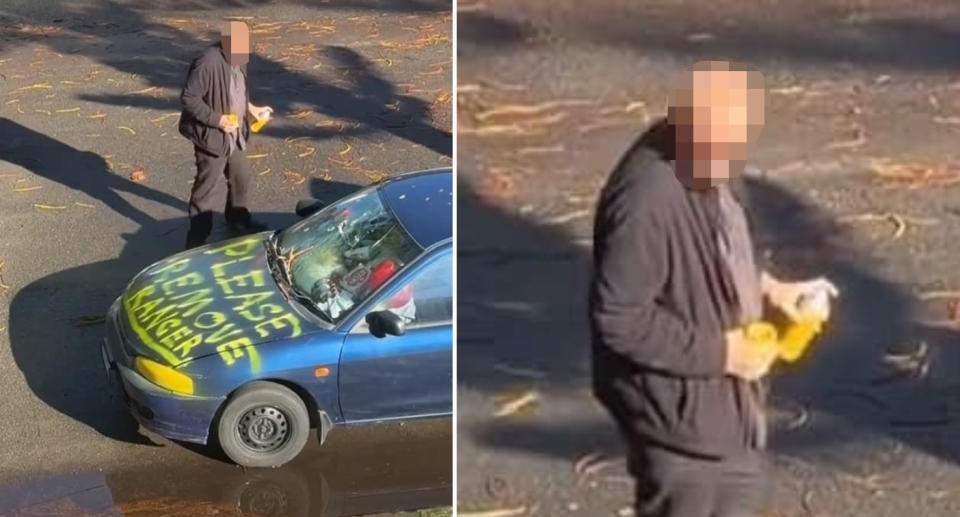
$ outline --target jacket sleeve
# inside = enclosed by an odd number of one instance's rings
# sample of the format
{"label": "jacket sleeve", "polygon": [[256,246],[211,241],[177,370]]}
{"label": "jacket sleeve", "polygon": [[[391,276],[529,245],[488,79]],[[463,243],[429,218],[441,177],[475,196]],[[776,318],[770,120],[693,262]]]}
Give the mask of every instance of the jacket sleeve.
{"label": "jacket sleeve", "polygon": [[597,218],[596,262],[591,297],[591,318],[595,336],[601,345],[642,367],[681,377],[722,377],[725,369],[725,341],[721,332],[697,326],[658,301],[668,279],[668,232],[656,207],[637,204],[640,195],[634,185],[619,185],[604,195]]}
{"label": "jacket sleeve", "polygon": [[204,94],[212,81],[210,71],[198,61],[192,64],[187,76],[187,79],[181,94],[181,103],[184,111],[201,123],[213,127],[219,127],[219,122],[222,114],[215,112],[203,99]]}

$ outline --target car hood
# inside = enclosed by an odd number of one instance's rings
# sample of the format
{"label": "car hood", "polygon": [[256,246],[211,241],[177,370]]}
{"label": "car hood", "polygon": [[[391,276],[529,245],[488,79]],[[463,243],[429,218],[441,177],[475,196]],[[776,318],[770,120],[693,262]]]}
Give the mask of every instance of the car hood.
{"label": "car hood", "polygon": [[268,264],[265,242],[270,234],[264,233],[231,240],[190,250],[170,257],[145,269],[133,279],[123,294],[119,318],[128,347],[134,354],[143,355],[172,366],[179,366],[199,358],[216,354],[229,366],[245,362],[254,373],[261,367],[256,349],[258,344],[293,337],[317,330],[317,326],[293,310],[276,284]]}

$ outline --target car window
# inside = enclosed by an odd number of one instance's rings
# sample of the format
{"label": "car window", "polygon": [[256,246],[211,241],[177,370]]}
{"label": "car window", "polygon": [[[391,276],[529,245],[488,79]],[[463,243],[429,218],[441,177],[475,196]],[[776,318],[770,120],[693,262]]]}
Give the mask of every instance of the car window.
{"label": "car window", "polygon": [[412,238],[384,205],[376,189],[368,189],[328,207],[285,230],[278,238],[278,254],[287,266],[294,289],[306,295],[314,302],[316,311],[331,323],[338,323],[382,285],[420,255],[422,249]]}
{"label": "car window", "polygon": [[[389,310],[403,318],[408,329],[412,328],[452,323],[453,313],[453,288],[452,253],[446,253],[415,274],[413,278],[397,289],[391,289],[370,311]],[[362,318],[355,327],[354,331],[367,331],[366,322]]]}

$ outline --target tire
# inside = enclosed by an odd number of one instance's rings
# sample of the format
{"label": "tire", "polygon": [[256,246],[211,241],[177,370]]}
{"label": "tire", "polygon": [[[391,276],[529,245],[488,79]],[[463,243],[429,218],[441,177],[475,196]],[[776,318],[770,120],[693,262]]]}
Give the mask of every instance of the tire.
{"label": "tire", "polygon": [[243,467],[278,467],[290,461],[300,453],[308,438],[310,430],[309,416],[303,401],[293,391],[276,383],[255,381],[239,389],[228,400],[217,423],[217,436],[221,448],[228,458]]}

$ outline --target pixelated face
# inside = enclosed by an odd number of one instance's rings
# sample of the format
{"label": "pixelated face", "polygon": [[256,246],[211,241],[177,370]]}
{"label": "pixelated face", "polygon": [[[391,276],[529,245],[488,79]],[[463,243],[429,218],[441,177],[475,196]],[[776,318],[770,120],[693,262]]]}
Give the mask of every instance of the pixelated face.
{"label": "pixelated face", "polygon": [[745,66],[720,61],[696,63],[693,71],[684,74],[672,98],[668,111],[668,122],[674,128],[676,143],[675,171],[679,180],[688,188],[703,189],[714,187],[741,173],[745,165],[749,145],[757,139],[764,122],[764,92],[763,77],[759,72],[746,70]]}
{"label": "pixelated face", "polygon": [[231,65],[241,65],[246,64],[249,60],[250,45],[249,36],[249,30],[244,22],[236,21],[230,21],[221,33],[221,45]]}

